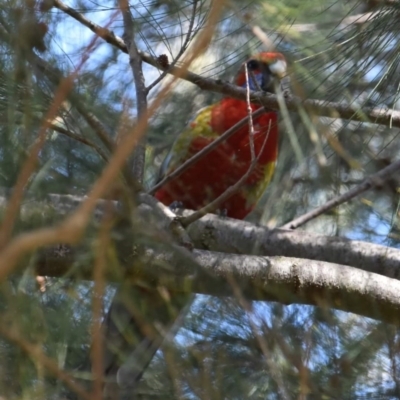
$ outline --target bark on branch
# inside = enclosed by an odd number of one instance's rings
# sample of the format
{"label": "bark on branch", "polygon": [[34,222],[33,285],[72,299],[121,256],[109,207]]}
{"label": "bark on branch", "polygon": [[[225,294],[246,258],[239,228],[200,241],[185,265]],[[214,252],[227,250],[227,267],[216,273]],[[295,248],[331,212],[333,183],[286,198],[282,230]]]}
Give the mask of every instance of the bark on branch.
{"label": "bark on branch", "polygon": [[[181,292],[188,291],[219,296],[233,296],[233,291],[228,281],[235,280],[246,298],[253,300],[276,301],[285,304],[305,304],[338,309],[376,319],[400,326],[400,281],[344,265],[304,259],[283,257],[265,257],[220,253],[201,250],[194,250],[191,255],[192,261],[188,253],[186,257],[179,252],[155,252],[147,249],[146,255],[147,259],[136,272],[160,286],[165,286],[174,291]],[[39,264],[37,272],[47,275],[55,270],[46,268],[45,264]],[[176,271],[171,271],[166,265],[173,267]]]}
{"label": "bark on branch", "polygon": [[[277,230],[273,231],[241,221],[209,215],[190,226],[188,233],[197,248],[191,252],[170,243],[167,232],[161,233],[171,220],[169,215],[161,219],[162,207],[157,211],[142,203],[137,219],[143,219],[145,228],[149,235],[154,235],[155,247],[146,249],[144,263],[133,263],[133,254],[125,254],[121,258],[126,260],[125,268],[132,270],[131,278],[135,280],[135,274],[178,291],[190,291],[214,295],[232,295],[232,288],[227,282],[233,278],[238,282],[246,297],[260,300],[277,301],[287,304],[297,303],[331,307],[382,320],[389,323],[400,324],[400,283],[398,279],[400,267],[400,250],[372,244],[344,239],[310,235],[304,232]],[[60,276],[68,272],[72,276],[71,267],[79,257],[69,247],[45,250],[38,259],[37,272],[42,275]],[[29,223],[33,215],[37,215],[34,208],[47,215],[52,213],[59,217],[70,212],[80,203],[80,197],[51,195],[47,203],[29,201],[22,209],[22,222]],[[91,279],[92,268],[90,261],[77,271],[79,277]],[[5,203],[5,198],[0,198],[0,209]],[[126,240],[127,235],[119,234],[120,240]],[[101,215],[101,201],[97,213]]]}

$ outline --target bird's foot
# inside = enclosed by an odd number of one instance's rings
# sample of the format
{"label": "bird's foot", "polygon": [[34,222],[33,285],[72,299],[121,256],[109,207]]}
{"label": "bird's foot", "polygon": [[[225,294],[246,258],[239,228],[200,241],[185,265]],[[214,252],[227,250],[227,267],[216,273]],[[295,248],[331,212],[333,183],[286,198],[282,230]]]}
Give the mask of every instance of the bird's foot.
{"label": "bird's foot", "polygon": [[184,208],[183,203],[184,202],[178,201],[174,201],[169,205],[169,209],[170,207],[171,211],[173,211],[177,210],[182,209]]}
{"label": "bird's foot", "polygon": [[228,215],[228,210],[225,208],[221,209],[217,209],[215,212],[215,214],[221,217],[227,217]]}

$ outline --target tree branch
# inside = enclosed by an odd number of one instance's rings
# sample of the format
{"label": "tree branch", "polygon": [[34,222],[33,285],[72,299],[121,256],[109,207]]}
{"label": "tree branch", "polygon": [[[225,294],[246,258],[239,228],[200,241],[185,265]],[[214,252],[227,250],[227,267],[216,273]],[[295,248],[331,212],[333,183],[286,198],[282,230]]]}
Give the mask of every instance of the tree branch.
{"label": "tree branch", "polygon": [[281,256],[303,258],[347,265],[366,271],[376,273],[391,278],[400,279],[400,251],[394,248],[344,238],[316,235],[301,231],[297,232],[289,230],[277,229],[271,230],[266,227],[254,225],[248,222],[225,218],[221,218],[214,215],[207,215],[189,226],[187,231],[196,248],[226,253],[249,254],[264,256]]}
{"label": "tree branch", "polygon": [[[372,244],[338,238],[310,235],[306,233],[280,230],[270,230],[241,221],[209,215],[191,225],[187,230],[196,247],[209,248],[213,251],[196,249],[191,253],[180,247],[172,246],[168,234],[161,235],[160,219],[146,204],[139,207],[138,223],[143,222],[135,228],[154,236],[154,243],[163,243],[173,251],[151,249],[146,252],[146,258],[143,263],[128,263],[126,268],[135,267],[134,280],[137,273],[149,280],[179,291],[186,290],[214,295],[232,295],[232,289],[227,281],[228,276],[238,281],[246,298],[282,302],[286,304],[297,303],[329,306],[398,324],[400,320],[400,250]],[[67,247],[59,251],[52,249],[43,250],[37,259],[37,272],[41,275],[62,276],[80,259],[79,254],[90,252],[90,249],[72,250]],[[55,215],[59,218],[72,211],[83,199],[76,196],[52,195],[47,203],[30,201],[22,207],[22,222],[27,223],[32,218],[37,218],[37,212]],[[81,278],[91,279],[92,274],[90,261],[87,265],[75,269]],[[104,202],[100,201],[97,210],[97,215],[101,215]],[[117,240],[126,240],[127,235],[119,233]],[[132,254],[120,258],[132,261]],[[4,209],[5,199],[0,197],[0,204]],[[106,271],[106,276],[109,280],[113,271]],[[225,252],[245,253],[247,255],[229,254]],[[68,274],[73,277],[73,270]],[[162,223],[165,227],[167,220]]]}
{"label": "tree branch", "polygon": [[[221,296],[232,296],[232,288],[228,281],[232,279],[239,283],[245,297],[253,300],[276,301],[286,304],[305,304],[338,309],[377,319],[400,326],[400,281],[344,265],[304,259],[281,257],[265,257],[218,253],[202,250],[193,250],[193,261],[178,252],[162,253],[147,249],[145,262],[135,264],[135,270],[140,271],[141,275],[161,286],[165,286],[172,290],[183,292],[189,290],[198,293]],[[45,275],[49,272],[42,264],[38,264],[38,273]],[[174,272],[164,266],[169,265]]]}
{"label": "tree branch", "polygon": [[[209,214],[189,226],[187,230],[189,237],[185,240],[192,241],[195,248],[224,253],[243,254],[261,256],[282,256],[308,259],[346,265],[365,271],[382,275],[389,278],[400,279],[400,250],[393,248],[361,241],[351,240],[345,238],[316,235],[305,232],[280,229],[270,229],[243,221],[228,218],[224,218]],[[28,196],[21,209],[21,229],[31,226],[31,221],[38,221],[42,218],[42,225],[58,222],[76,210],[86,197],[53,194],[48,196],[45,201],[36,201]],[[138,208],[138,214],[134,217],[144,221],[145,229],[149,231],[152,226],[156,232],[167,232],[174,216],[170,210],[149,196],[143,194],[140,198],[148,198],[152,201],[141,204]],[[43,268],[55,268],[50,275],[59,276],[63,274],[68,267],[68,257],[74,258],[74,253],[65,247],[60,251],[52,249],[47,255],[48,266],[44,265]],[[106,200],[98,200],[94,215],[97,220],[101,217]],[[6,203],[6,198],[5,194],[0,194],[0,213],[4,211]],[[53,266],[58,263],[64,264],[58,268]],[[192,211],[184,211],[184,215],[189,215]],[[58,221],[53,221],[56,216]],[[158,234],[158,240],[162,239]]]}
{"label": "tree branch", "polygon": [[[389,109],[374,107],[360,107],[356,105],[336,102],[331,102],[313,99],[302,100],[301,98],[293,96],[284,100],[289,111],[297,111],[300,105],[316,115],[334,118],[340,118],[363,122],[367,120],[372,123],[393,127],[400,127],[400,112],[393,109]],[[143,61],[159,69],[180,77],[196,85],[203,90],[208,90],[244,100],[246,99],[246,89],[237,87],[237,86],[229,83],[200,76],[189,71],[182,73],[181,68],[175,67],[163,66],[155,59],[145,52],[139,52]],[[77,20],[97,34],[108,43],[127,53],[127,48],[123,40],[112,32],[95,24],[76,11],[64,5],[61,8],[62,1],[56,0],[55,6]],[[251,101],[260,103],[270,109],[279,110],[278,96],[261,92],[257,92],[251,94]]]}

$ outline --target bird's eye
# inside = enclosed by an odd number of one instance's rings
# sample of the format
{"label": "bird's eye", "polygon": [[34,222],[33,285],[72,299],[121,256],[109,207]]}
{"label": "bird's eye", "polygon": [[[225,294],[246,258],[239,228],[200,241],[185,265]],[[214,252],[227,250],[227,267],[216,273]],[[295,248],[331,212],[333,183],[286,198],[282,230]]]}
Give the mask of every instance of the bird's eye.
{"label": "bird's eye", "polygon": [[247,67],[251,70],[255,70],[259,69],[260,65],[259,61],[255,60],[250,60],[249,62],[248,60]]}

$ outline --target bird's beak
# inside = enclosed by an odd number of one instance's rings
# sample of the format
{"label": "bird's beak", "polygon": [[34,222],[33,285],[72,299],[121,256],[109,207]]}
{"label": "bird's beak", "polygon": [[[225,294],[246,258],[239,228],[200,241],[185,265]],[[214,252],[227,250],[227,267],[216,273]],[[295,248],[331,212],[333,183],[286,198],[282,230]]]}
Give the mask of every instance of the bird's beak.
{"label": "bird's beak", "polygon": [[271,72],[274,76],[280,80],[284,78],[286,75],[287,69],[287,65],[285,61],[280,59],[277,60],[269,65],[269,68]]}

